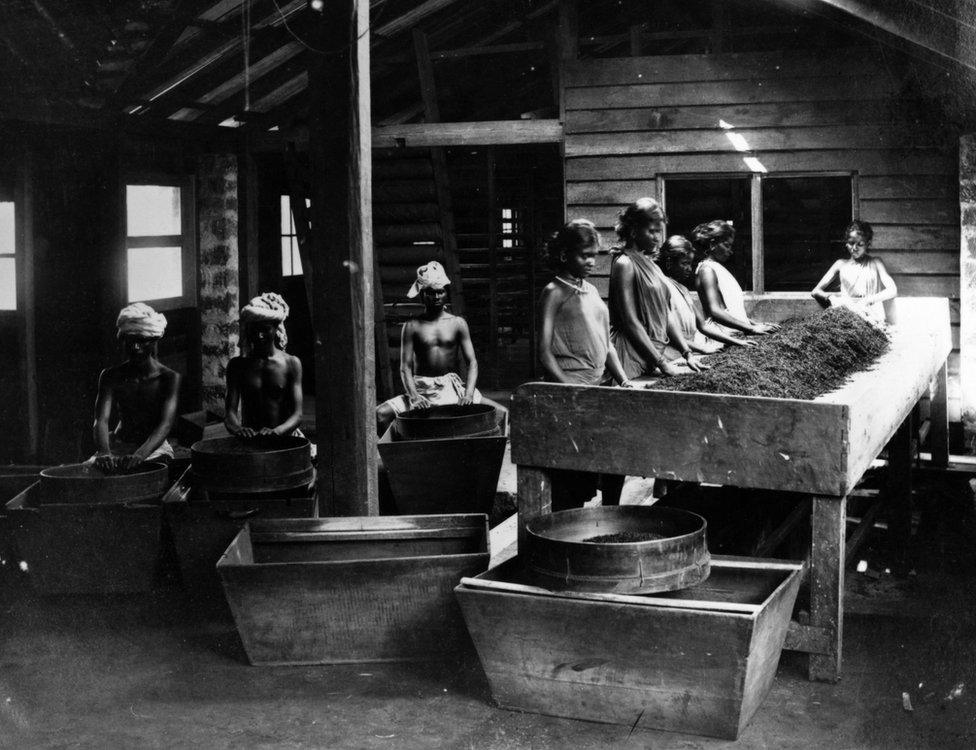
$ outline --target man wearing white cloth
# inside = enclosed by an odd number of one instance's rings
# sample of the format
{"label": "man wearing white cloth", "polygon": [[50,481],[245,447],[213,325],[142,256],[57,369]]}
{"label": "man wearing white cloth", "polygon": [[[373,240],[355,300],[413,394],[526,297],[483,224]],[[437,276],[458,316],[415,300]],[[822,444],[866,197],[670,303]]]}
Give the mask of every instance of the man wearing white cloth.
{"label": "man wearing white cloth", "polygon": [[[157,360],[157,343],[165,332],[166,318],[144,303],[133,303],[121,310],[117,320],[117,334],[127,358],[123,363],[104,370],[100,374],[93,429],[97,452],[92,461],[104,471],[130,470],[147,460],[171,460],[174,454],[167,438],[176,416],[180,376]],[[109,427],[114,410],[118,420],[114,428]]]}
{"label": "man wearing white cloth", "polygon": [[282,297],[274,293],[265,293],[252,299],[240,312],[242,355],[231,359],[227,368],[227,387],[225,403],[225,425],[232,434],[242,437],[302,435],[298,429],[301,420],[303,399],[301,362],[296,356],[286,353],[287,335],[284,324],[290,309]]}
{"label": "man wearing white cloth", "polygon": [[[476,387],[478,366],[466,321],[461,317],[448,312],[446,306],[450,281],[440,262],[432,261],[418,269],[417,277],[407,294],[409,298],[420,297],[425,309],[421,315],[405,323],[401,336],[400,375],[406,393],[377,406],[377,431],[381,435],[398,414],[409,409],[451,404],[487,403],[498,409],[505,410],[501,405],[483,397]],[[461,377],[462,365],[468,371],[466,380]]]}

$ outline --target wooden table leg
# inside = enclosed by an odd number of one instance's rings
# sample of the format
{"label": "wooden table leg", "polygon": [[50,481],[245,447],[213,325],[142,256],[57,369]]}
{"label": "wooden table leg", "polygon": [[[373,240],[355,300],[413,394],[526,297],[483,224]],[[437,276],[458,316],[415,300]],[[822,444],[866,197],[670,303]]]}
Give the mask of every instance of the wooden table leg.
{"label": "wooden table leg", "polygon": [[943,363],[935,379],[935,390],[930,403],[930,421],[929,444],[931,448],[931,460],[933,465],[939,467],[947,467],[949,462],[948,409],[947,364]]}
{"label": "wooden table leg", "polygon": [[889,535],[892,551],[896,554],[897,564],[905,569],[903,573],[907,572],[911,539],[912,505],[912,434],[911,419],[907,418],[889,442],[886,450],[888,462],[886,502],[889,527]]}
{"label": "wooden table leg", "polygon": [[529,466],[517,465],[518,516],[518,548],[521,552],[524,548],[523,541],[525,533],[525,525],[528,519],[540,514],[551,512],[551,481],[547,469]]}
{"label": "wooden table leg", "polygon": [[843,629],[843,604],[846,522],[846,497],[813,496],[812,501],[811,526],[812,536],[810,578],[810,625],[825,630],[829,635],[829,654],[812,654],[809,658],[809,680],[836,682],[840,677]]}

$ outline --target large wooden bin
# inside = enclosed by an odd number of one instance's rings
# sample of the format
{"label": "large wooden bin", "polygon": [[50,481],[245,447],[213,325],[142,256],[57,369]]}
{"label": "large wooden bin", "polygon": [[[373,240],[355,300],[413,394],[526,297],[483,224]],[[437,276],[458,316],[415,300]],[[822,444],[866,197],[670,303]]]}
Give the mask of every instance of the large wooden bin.
{"label": "large wooden bin", "polygon": [[314,518],[317,513],[317,496],[312,488],[265,494],[210,494],[192,487],[192,471],[188,469],[163,498],[164,518],[172,536],[184,587],[198,612],[203,615],[230,617],[221,582],[216,569],[216,563],[247,521],[271,518]]}
{"label": "large wooden bin", "polygon": [[486,571],[489,559],[487,516],[479,514],[249,521],[216,565],[250,663],[257,665],[304,664],[407,660],[449,657],[470,643],[452,590],[461,578]]}
{"label": "large wooden bin", "polygon": [[142,592],[152,588],[161,549],[161,505],[158,500],[113,504],[45,504],[39,503],[40,485],[38,481],[6,503],[7,519],[19,553],[27,564],[29,577],[35,590],[44,594],[96,593],[100,594]]}
{"label": "large wooden bin", "polygon": [[542,589],[516,558],[475,578],[465,578],[455,590],[470,633],[486,673],[494,700],[503,708],[643,728],[735,739],[761,704],[774,678],[804,565],[798,563],[714,556],[708,581],[683,591],[644,596],[559,592]]}
{"label": "large wooden bin", "polygon": [[507,442],[508,419],[505,411],[496,414],[497,435],[410,440],[396,440],[394,425],[378,441],[378,450],[388,477],[397,513],[407,515],[455,513],[491,513]]}

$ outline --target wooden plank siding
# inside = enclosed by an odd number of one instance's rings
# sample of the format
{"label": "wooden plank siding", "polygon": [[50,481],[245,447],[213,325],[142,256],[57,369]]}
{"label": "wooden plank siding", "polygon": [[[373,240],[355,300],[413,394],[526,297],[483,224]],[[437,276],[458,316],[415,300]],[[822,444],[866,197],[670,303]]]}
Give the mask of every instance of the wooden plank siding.
{"label": "wooden plank siding", "polygon": [[[564,78],[566,219],[585,217],[595,222],[608,247],[616,242],[612,227],[621,208],[641,196],[657,196],[658,178],[672,174],[752,174],[744,156],[756,158],[769,173],[849,173],[856,176],[857,214],[875,227],[874,248],[885,261],[903,296],[948,296],[952,318],[953,351],[949,361],[950,419],[959,420],[959,259],[958,146],[956,137],[918,114],[923,111],[890,61],[852,49],[829,54],[794,51],[616,58],[569,62]],[[610,257],[602,256],[592,281],[606,296]],[[739,134],[750,150],[738,151],[727,133]]]}

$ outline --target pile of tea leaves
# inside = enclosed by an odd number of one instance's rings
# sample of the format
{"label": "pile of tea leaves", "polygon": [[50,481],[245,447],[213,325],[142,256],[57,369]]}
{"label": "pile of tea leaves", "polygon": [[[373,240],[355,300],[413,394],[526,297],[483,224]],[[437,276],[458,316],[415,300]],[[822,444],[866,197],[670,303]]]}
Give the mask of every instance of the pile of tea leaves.
{"label": "pile of tea leaves", "polygon": [[888,336],[855,313],[843,307],[832,307],[814,316],[786,320],[779,330],[765,336],[751,337],[759,345],[755,347],[727,346],[724,350],[707,358],[710,370],[660,380],[652,387],[663,390],[801,399],[812,399],[840,388],[850,376],[871,366],[891,346]]}

